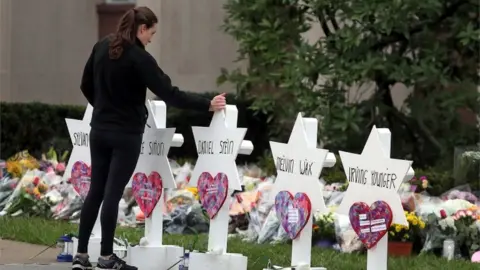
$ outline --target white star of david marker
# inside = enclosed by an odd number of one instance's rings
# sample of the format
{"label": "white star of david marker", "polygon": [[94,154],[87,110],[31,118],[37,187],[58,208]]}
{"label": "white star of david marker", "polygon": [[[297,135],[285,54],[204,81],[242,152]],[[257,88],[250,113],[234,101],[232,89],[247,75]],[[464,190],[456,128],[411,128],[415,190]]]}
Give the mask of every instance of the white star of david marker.
{"label": "white star of david marker", "polygon": [[168,153],[172,143],[172,139],[175,132],[175,128],[158,128],[154,116],[153,110],[149,101],[148,100],[146,106],[149,111],[147,122],[147,125],[144,132],[141,152],[136,168],[132,177],[137,173],[145,173],[148,177],[151,172],[155,171],[159,173],[162,179],[163,188],[176,188],[176,184],[172,172],[170,164],[168,160]]}
{"label": "white star of david marker", "polygon": [[285,190],[291,192],[294,197],[296,192],[302,192],[307,194],[311,202],[312,208],[312,212],[319,211],[322,213],[328,212],[323,197],[323,185],[319,182],[319,177],[329,150],[317,148],[308,144],[307,137],[301,113],[299,113],[296,120],[291,134],[288,143],[269,142],[277,171],[277,177],[274,186],[273,194],[278,194],[278,192]]}
{"label": "white star of david marker", "polygon": [[225,113],[222,111],[214,113],[209,127],[192,127],[194,138],[196,143],[197,151],[199,156],[191,176],[189,186],[196,186],[199,176],[204,172],[209,172],[214,177],[219,173],[227,174],[230,190],[241,190],[241,183],[235,161],[245,135],[247,130],[246,128],[227,127],[225,120]]}
{"label": "white star of david marker", "polygon": [[70,179],[72,167],[76,161],[83,161],[89,166],[91,166],[89,133],[91,129],[90,122],[92,117],[93,107],[89,104],[88,104],[82,120],[72,119],[65,119],[69,133],[73,146],[72,152],[68,161],[63,178],[65,180]]}
{"label": "white star of david marker", "polygon": [[357,202],[363,202],[369,205],[378,200],[382,200],[388,203],[392,211],[393,217],[392,223],[403,225],[408,225],[399,195],[398,191],[413,161],[395,159],[391,159],[385,152],[378,131],[374,125],[361,154],[357,154],[340,151],[339,152],[349,184],[344,197],[337,211],[340,214],[349,215],[350,207]]}

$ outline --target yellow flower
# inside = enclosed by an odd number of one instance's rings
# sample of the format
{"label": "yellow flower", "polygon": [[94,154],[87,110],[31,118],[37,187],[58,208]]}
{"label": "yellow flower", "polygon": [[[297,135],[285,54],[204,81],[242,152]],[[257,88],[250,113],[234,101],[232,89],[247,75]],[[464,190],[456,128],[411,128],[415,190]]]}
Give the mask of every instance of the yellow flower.
{"label": "yellow flower", "polygon": [[423,229],[425,228],[425,222],[424,222],[420,220],[419,225],[420,228]]}
{"label": "yellow flower", "polygon": [[396,232],[400,232],[402,228],[401,229],[400,225],[395,225],[395,230]]}
{"label": "yellow flower", "polygon": [[412,219],[412,223],[414,226],[418,224],[418,222],[415,218],[413,221]]}

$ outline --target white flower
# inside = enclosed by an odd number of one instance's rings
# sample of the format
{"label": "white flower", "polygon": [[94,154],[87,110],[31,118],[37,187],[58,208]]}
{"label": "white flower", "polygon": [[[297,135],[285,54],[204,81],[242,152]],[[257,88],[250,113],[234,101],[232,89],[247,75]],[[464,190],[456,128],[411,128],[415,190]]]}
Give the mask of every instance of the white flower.
{"label": "white flower", "polygon": [[447,226],[456,230],[455,224],[455,220],[451,217],[447,217],[445,220]]}
{"label": "white flower", "polygon": [[450,216],[446,218],[439,221],[439,225],[442,230],[448,230],[446,229],[450,228],[456,231],[455,222],[454,218]]}
{"label": "white flower", "polygon": [[439,220],[439,225],[442,230],[445,230],[447,226],[446,221],[445,223],[442,219],[440,222]]}

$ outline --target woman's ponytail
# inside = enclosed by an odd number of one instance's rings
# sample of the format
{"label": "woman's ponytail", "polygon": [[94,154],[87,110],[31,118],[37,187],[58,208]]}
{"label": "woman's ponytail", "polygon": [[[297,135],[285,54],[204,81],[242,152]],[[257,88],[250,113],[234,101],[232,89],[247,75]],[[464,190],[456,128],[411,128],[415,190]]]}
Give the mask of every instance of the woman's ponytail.
{"label": "woman's ponytail", "polygon": [[134,44],[136,39],[138,27],[141,25],[146,25],[147,29],[153,26],[158,22],[156,15],[147,7],[137,7],[126,12],[121,18],[118,25],[117,29],[112,38],[110,42],[109,49],[109,55],[110,59],[116,59],[120,58],[122,54],[124,49],[124,45],[130,44]]}
{"label": "woman's ponytail", "polygon": [[114,34],[113,38],[110,43],[109,48],[109,55],[110,59],[118,59],[122,55],[124,42],[132,44],[135,42],[136,35],[135,14],[135,9],[131,9],[124,14],[120,20],[116,31]]}

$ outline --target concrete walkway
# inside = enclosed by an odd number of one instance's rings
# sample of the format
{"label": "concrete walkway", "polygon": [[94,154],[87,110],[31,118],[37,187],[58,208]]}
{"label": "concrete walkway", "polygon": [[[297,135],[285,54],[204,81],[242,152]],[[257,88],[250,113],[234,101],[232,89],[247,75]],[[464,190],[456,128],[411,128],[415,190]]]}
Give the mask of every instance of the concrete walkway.
{"label": "concrete walkway", "polygon": [[54,247],[46,251],[37,257],[30,259],[46,248],[45,246],[36,245],[0,239],[0,270],[19,270],[23,269],[28,270],[66,270],[71,268],[69,263],[64,264],[56,263],[56,257],[59,252],[59,250]]}

